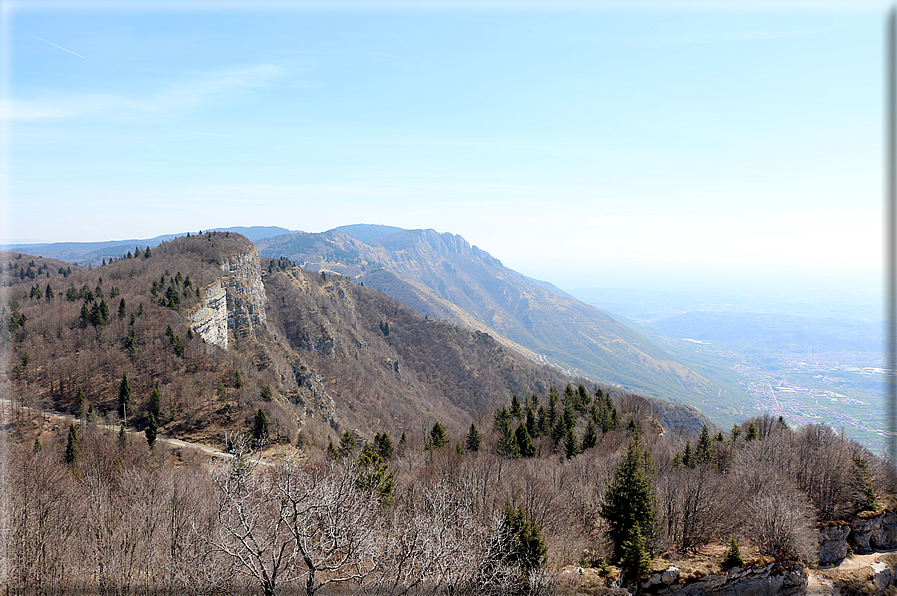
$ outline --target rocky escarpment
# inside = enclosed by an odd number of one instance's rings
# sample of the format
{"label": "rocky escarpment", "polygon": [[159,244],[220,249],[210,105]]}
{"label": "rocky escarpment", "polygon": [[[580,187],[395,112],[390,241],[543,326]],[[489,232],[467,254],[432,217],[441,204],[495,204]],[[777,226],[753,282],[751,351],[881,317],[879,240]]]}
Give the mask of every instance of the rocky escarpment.
{"label": "rocky escarpment", "polygon": [[207,342],[218,346],[227,350],[228,344],[227,305],[226,292],[220,281],[216,280],[213,284],[206,287],[201,291],[201,307],[186,315],[194,332]]}
{"label": "rocky escarpment", "polygon": [[821,565],[828,565],[840,562],[848,555],[848,546],[847,539],[850,532],[850,526],[845,522],[832,522],[817,527],[818,542],[819,546],[818,555],[818,563]]}
{"label": "rocky escarpment", "polygon": [[192,330],[207,342],[214,344],[226,349],[228,345],[228,330],[233,331],[235,337],[242,339],[253,337],[256,333],[267,329],[267,319],[265,310],[267,299],[261,275],[261,268],[257,251],[253,249],[225,260],[220,267],[226,274],[201,290],[202,302],[198,308],[187,314]]}
{"label": "rocky escarpment", "polygon": [[850,533],[848,540],[854,551],[859,554],[869,553],[877,549],[892,549],[897,547],[897,512],[887,510],[876,514],[865,513],[850,522]]}

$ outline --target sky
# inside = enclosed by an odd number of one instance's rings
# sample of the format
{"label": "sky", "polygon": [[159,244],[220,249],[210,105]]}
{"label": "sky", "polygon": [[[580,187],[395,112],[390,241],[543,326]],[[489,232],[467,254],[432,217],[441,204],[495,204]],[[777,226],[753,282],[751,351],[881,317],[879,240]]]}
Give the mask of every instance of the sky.
{"label": "sky", "polygon": [[573,2],[556,7],[541,3],[341,3],[154,3],[2,2],[2,71],[0,105],[3,216],[0,237],[22,241],[94,241],[155,236],[225,226],[273,225],[314,232],[352,223],[373,223],[459,234],[514,269],[563,287],[603,286],[684,289],[879,289],[883,268],[883,72],[884,3],[654,3]]}

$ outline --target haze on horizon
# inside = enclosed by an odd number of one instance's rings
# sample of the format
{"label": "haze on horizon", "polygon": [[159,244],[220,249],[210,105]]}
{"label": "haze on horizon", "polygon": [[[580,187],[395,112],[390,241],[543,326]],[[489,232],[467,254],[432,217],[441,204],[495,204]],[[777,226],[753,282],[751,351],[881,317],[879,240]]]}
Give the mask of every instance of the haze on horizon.
{"label": "haze on horizon", "polygon": [[800,5],[697,11],[682,3],[660,11],[598,3],[532,10],[498,5],[486,10],[379,8],[332,10],[274,5],[265,9],[128,5],[121,9],[39,3],[5,3],[3,25],[4,238],[40,238],[50,241],[97,241],[239,225],[276,225],[315,232],[361,221],[459,234],[515,270],[563,287],[609,286],[684,289],[724,287],[740,291],[789,287],[794,291],[879,290],[882,269],[882,73],[884,4],[822,10]]}

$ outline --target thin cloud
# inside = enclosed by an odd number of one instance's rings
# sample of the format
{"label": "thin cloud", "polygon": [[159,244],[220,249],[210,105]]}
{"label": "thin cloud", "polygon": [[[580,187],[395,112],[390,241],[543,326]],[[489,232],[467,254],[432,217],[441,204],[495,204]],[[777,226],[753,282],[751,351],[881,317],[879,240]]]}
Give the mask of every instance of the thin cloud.
{"label": "thin cloud", "polygon": [[137,98],[111,94],[79,93],[55,94],[36,98],[13,98],[0,101],[0,118],[9,121],[28,121],[82,117],[98,114],[118,114],[124,116],[188,109],[229,93],[244,90],[263,88],[269,86],[272,80],[283,77],[287,74],[285,69],[272,65],[260,65],[251,68],[213,73],[192,81],[175,84],[147,97]]}

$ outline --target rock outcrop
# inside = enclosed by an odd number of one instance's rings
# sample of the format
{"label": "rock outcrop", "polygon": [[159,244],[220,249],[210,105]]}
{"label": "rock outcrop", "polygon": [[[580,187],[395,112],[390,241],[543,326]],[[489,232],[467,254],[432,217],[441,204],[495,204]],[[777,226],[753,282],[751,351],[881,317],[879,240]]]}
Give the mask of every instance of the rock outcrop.
{"label": "rock outcrop", "polygon": [[850,533],[850,526],[845,522],[833,522],[818,526],[817,531],[819,547],[818,554],[818,563],[821,565],[829,565],[837,563],[844,559],[848,553],[848,537]]}
{"label": "rock outcrop", "polygon": [[800,563],[774,563],[758,568],[735,568],[724,573],[714,574],[686,584],[666,583],[667,578],[672,579],[676,574],[658,574],[643,585],[647,592],[668,596],[693,596],[704,595],[727,596],[753,596],[796,595],[804,592],[808,582],[808,570]]}
{"label": "rock outcrop", "polygon": [[253,337],[256,333],[267,329],[267,319],[265,309],[267,300],[261,274],[258,252],[254,249],[235,256],[221,264],[221,268],[226,274],[201,291],[201,303],[199,307],[186,315],[194,332],[207,342],[226,349],[228,345],[228,330],[232,330],[235,336],[241,339]]}
{"label": "rock outcrop", "polygon": [[875,514],[865,513],[850,522],[850,535],[848,539],[850,545],[856,553],[861,554],[870,553],[877,549],[883,550],[897,548],[897,513],[888,510]]}

